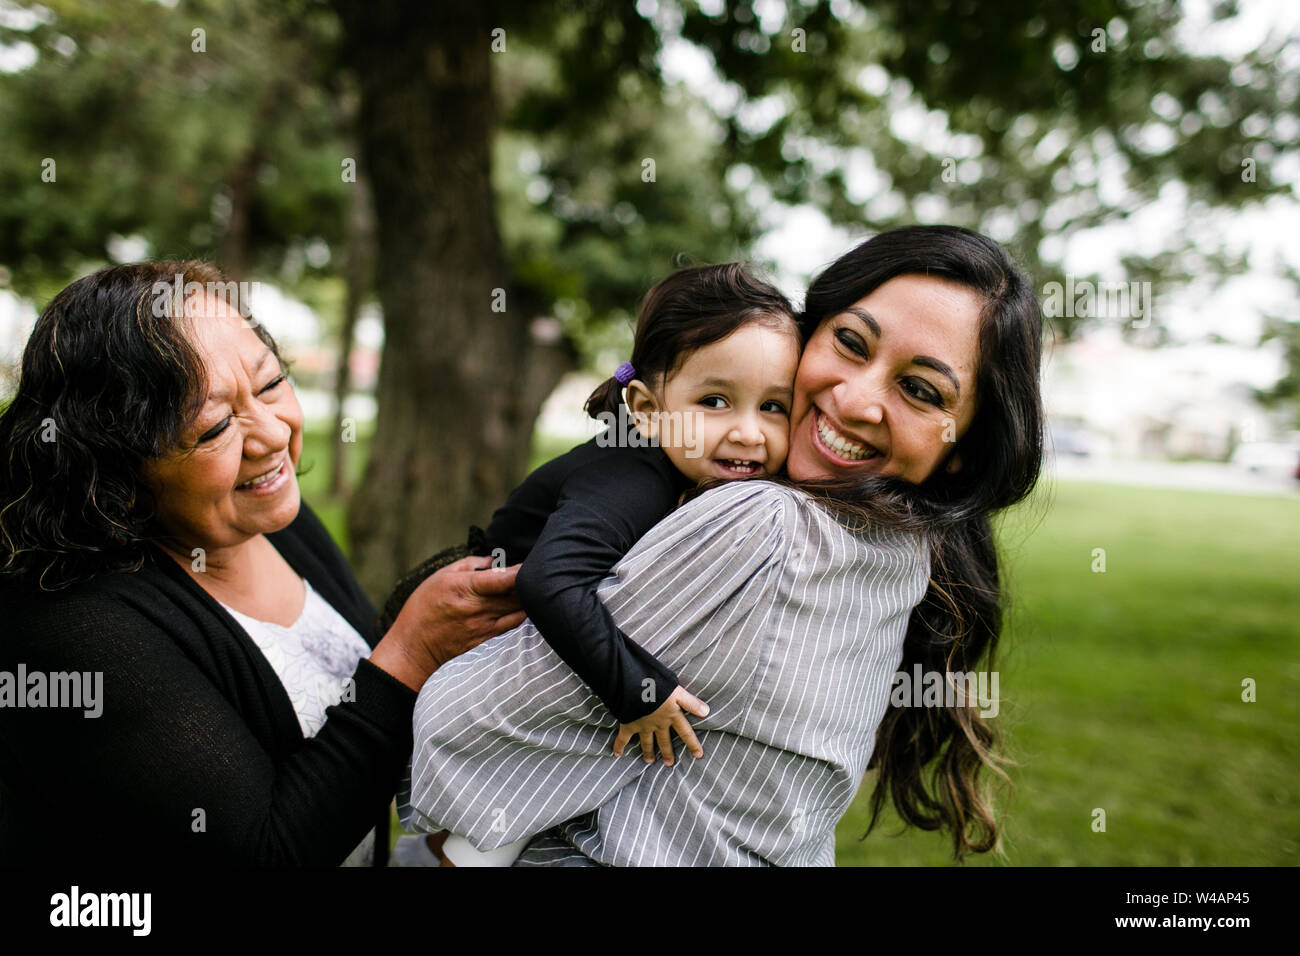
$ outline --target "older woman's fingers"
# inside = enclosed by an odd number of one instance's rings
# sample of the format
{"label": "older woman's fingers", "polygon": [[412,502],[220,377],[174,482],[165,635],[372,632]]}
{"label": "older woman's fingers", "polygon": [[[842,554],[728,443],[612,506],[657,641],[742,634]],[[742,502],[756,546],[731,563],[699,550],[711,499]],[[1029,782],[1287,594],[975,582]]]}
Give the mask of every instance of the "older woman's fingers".
{"label": "older woman's fingers", "polygon": [[670,738],[670,728],[666,727],[655,732],[655,736],[658,743],[660,753],[666,766],[670,766],[675,762],[675,757]]}
{"label": "older woman's fingers", "polygon": [[515,582],[520,566],[516,565],[502,568],[491,568],[490,559],[485,559],[490,562],[486,567],[473,569],[478,572],[470,575],[468,579],[470,589],[476,594],[487,597],[513,593]]}
{"label": "older woman's fingers", "polygon": [[704,752],[691,726],[684,716],[679,716],[673,720],[673,726],[681,739],[696,759],[701,758]]}
{"label": "older woman's fingers", "polygon": [[495,632],[499,634],[519,626],[527,619],[527,613],[521,610],[498,619],[494,628]]}
{"label": "older woman's fingers", "polygon": [[457,572],[472,571],[490,567],[492,563],[492,557],[471,555],[446,564],[442,570]]}
{"label": "older woman's fingers", "polygon": [[654,736],[650,731],[640,732],[640,744],[644,761],[647,763],[653,763],[655,759]]}

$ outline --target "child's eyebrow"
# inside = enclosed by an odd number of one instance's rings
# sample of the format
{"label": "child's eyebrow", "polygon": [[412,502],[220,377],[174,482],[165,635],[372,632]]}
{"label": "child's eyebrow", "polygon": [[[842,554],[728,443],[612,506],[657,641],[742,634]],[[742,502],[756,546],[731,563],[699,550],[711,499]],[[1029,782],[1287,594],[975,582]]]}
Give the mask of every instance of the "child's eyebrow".
{"label": "child's eyebrow", "polygon": [[700,386],[729,387],[733,385],[732,381],[724,378],[716,377],[709,377],[699,381],[697,384]]}

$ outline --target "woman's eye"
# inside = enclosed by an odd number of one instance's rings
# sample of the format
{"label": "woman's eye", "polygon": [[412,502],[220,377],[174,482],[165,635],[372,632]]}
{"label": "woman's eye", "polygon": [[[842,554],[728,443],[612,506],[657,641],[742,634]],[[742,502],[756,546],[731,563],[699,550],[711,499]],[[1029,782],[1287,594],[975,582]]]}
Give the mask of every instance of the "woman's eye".
{"label": "woman's eye", "polygon": [[841,327],[835,331],[835,336],[838,341],[853,352],[865,358],[868,353],[865,343],[860,336],[847,328]]}
{"label": "woman's eye", "polygon": [[230,419],[226,418],[220,423],[201,435],[198,439],[198,443],[203,443],[212,440],[221,434],[229,425]]}
{"label": "woman's eye", "polygon": [[781,402],[774,400],[763,403],[760,410],[782,414],[788,414],[788,410]]}
{"label": "woman's eye", "polygon": [[726,406],[726,401],[722,396],[713,395],[700,399],[698,404],[704,405],[705,407],[716,408],[721,408]]}
{"label": "woman's eye", "polygon": [[942,396],[931,386],[922,380],[910,378],[903,381],[904,390],[910,395],[920,400],[936,406],[942,406]]}
{"label": "woman's eye", "polygon": [[269,391],[285,381],[287,376],[281,374],[266,386],[262,391],[263,392]]}

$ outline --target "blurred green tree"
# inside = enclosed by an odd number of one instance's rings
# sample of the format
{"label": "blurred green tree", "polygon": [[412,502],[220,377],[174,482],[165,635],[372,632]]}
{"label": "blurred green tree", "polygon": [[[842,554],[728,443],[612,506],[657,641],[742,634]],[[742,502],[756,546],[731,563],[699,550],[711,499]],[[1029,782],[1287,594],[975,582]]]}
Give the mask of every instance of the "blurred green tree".
{"label": "blurred green tree", "polygon": [[[386,328],[373,455],[349,517],[358,573],[376,595],[405,567],[486,517],[522,473],[538,404],[576,355],[553,321],[591,358],[680,251],[712,262],[746,256],[776,204],[813,203],[836,222],[867,232],[918,220],[963,223],[1007,242],[1039,282],[1057,277],[1065,240],[1088,227],[1125,220],[1172,186],[1186,192],[1191,216],[1291,191],[1272,174],[1295,149],[1297,75],[1276,68],[1284,36],[1232,62],[1177,38],[1182,11],[1174,0],[966,0],[776,3],[753,0],[511,3],[447,0],[433,8],[415,0],[216,0],[102,5],[73,1],[5,6],[0,44],[32,44],[37,61],[0,82],[1,261],[26,294],[53,292],[72,273],[103,259],[107,236],[143,235],[157,254],[215,255],[228,269],[370,281],[364,256],[336,255],[304,265],[304,249],[315,239],[332,249],[369,246],[351,187],[373,184],[373,277]],[[1186,276],[1233,272],[1241,262],[1231,251],[1175,232],[1152,254],[1124,259],[1124,277],[1174,285]],[[664,64],[682,56],[707,60],[713,84],[686,86]],[[46,156],[59,162],[58,188],[40,178]],[[1061,316],[1056,328],[1067,335],[1085,316]],[[194,30],[206,29],[206,51],[194,51]],[[1218,2],[1213,16],[1232,17],[1235,3]],[[357,184],[340,174],[355,159]]]}

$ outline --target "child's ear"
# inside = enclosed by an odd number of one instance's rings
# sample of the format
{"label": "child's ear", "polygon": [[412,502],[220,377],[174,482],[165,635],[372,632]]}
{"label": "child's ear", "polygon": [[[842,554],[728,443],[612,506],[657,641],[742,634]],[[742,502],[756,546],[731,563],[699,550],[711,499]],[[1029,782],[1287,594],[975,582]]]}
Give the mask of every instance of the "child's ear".
{"label": "child's ear", "polygon": [[654,437],[655,425],[655,415],[658,411],[657,399],[647,385],[641,379],[634,379],[625,387],[624,400],[639,429],[649,437]]}
{"label": "child's ear", "polygon": [[962,466],[961,458],[959,453],[954,451],[950,456],[945,466],[946,471],[951,474],[959,472]]}
{"label": "child's ear", "polygon": [[634,379],[626,386],[624,398],[626,404],[633,415],[642,414],[649,414],[658,410],[658,403],[653,393],[641,379]]}

